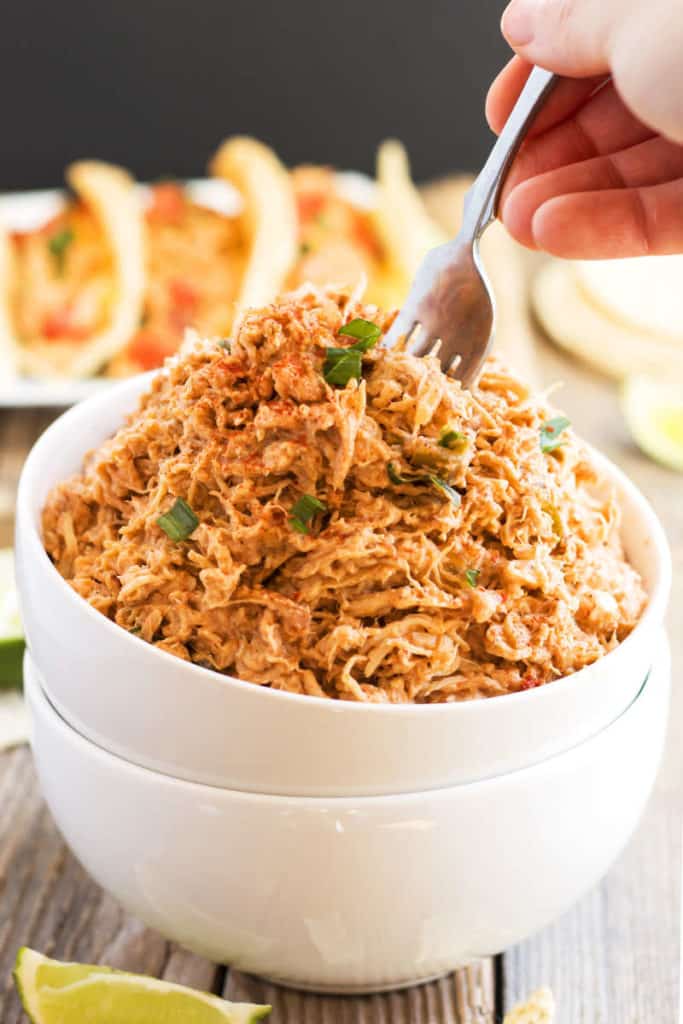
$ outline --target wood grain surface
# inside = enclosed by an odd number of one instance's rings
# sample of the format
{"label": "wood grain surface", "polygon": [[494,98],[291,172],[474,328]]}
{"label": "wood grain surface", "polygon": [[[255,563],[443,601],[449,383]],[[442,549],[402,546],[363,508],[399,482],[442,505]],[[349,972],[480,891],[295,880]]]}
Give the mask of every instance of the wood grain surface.
{"label": "wood grain surface", "polygon": [[[674,1024],[678,1015],[678,989],[681,838],[681,749],[683,741],[683,703],[679,683],[683,667],[683,477],[656,466],[635,449],[627,434],[614,387],[568,360],[539,337],[535,343],[523,309],[517,302],[510,326],[501,324],[502,332],[526,349],[541,383],[565,382],[555,398],[581,433],[618,462],[651,500],[667,528],[674,561],[674,590],[670,614],[675,686],[668,745],[655,792],[638,832],[606,879],[558,922],[503,956],[410,991],[362,998],[319,997],[290,991],[212,965],[166,941],[126,915],[79,867],[60,840],[38,793],[28,750],[20,749],[0,756],[0,1024],[15,1024],[23,1018],[9,976],[18,945],[26,943],[56,957],[101,962],[225,993],[228,997],[273,1002],[273,1024],[492,1024],[504,1010],[544,983],[553,987],[558,1005],[558,1024]],[[0,413],[0,545],[11,538],[13,494],[18,473],[27,449],[52,416],[48,413]]]}

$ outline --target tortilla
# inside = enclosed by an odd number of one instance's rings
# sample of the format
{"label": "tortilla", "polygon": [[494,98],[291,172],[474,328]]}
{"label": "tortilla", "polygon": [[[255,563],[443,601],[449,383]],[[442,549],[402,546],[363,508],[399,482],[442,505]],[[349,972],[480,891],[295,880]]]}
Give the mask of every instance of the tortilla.
{"label": "tortilla", "polygon": [[606,315],[627,327],[649,334],[658,334],[677,340],[683,353],[683,296],[680,285],[683,269],[683,255],[665,255],[610,260],[573,262],[568,266],[578,286],[590,302],[601,309]]}
{"label": "tortilla", "polygon": [[645,330],[614,319],[592,301],[579,285],[572,265],[561,261],[549,261],[537,274],[532,287],[533,309],[542,327],[556,343],[606,375],[616,379],[622,379],[631,374],[662,374],[679,379],[683,376],[683,345],[675,338],[649,333]]}
{"label": "tortilla", "polygon": [[90,210],[98,223],[110,249],[116,283],[109,326],[86,340],[57,346],[46,344],[26,344],[15,339],[10,342],[18,354],[20,370],[35,376],[88,377],[94,375],[126,345],[138,326],[142,311],[146,281],[144,227],[141,203],[133,179],[124,169],[98,161],[80,161],[67,168],[67,180],[75,193]]}
{"label": "tortilla", "polygon": [[243,221],[248,242],[248,253],[236,309],[238,315],[248,308],[262,306],[273,301],[282,290],[289,271],[297,256],[297,214],[288,172],[271,149],[255,139],[245,136],[234,136],[223,143],[209,164],[209,174],[227,181],[238,190],[244,201]]}

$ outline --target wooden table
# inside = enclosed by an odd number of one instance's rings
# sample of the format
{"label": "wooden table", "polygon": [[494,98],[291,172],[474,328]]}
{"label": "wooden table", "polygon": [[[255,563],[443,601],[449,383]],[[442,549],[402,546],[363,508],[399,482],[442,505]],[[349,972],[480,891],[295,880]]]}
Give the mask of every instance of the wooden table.
{"label": "wooden table", "polygon": [[[318,997],[287,991],[213,965],[178,948],[126,915],[83,871],[65,848],[39,795],[28,749],[24,748],[0,756],[0,987],[1,1024],[16,1024],[22,1017],[9,975],[17,948],[24,943],[59,958],[106,963],[225,993],[226,997],[273,1003],[272,1024],[401,1024],[494,1024],[510,1006],[544,983],[552,985],[559,1007],[558,1024],[674,1024],[678,1011],[678,981],[681,855],[681,770],[678,756],[683,738],[683,697],[675,692],[668,748],[653,798],[635,838],[603,883],[553,926],[499,958],[456,972],[446,979],[401,993],[361,998]],[[650,498],[667,528],[674,555],[674,593],[670,617],[676,682],[683,669],[683,479],[645,460],[630,443],[619,412],[615,388],[577,367],[542,342],[538,352],[542,382],[565,381],[565,387],[557,399],[580,431],[622,466]],[[47,413],[27,412],[0,415],[0,544],[11,541],[12,495],[25,451],[51,418]]]}

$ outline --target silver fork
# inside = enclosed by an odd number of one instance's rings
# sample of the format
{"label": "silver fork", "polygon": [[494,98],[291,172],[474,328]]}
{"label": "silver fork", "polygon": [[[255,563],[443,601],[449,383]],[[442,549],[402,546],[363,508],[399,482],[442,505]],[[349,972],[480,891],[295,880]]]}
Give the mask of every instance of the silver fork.
{"label": "silver fork", "polygon": [[495,218],[498,200],[508,170],[537,112],[557,82],[558,76],[543,69],[534,67],[483,168],[465,196],[462,226],[455,239],[430,251],[419,268],[406,301],[383,342],[390,347],[405,337],[407,349],[418,357],[437,352],[442,368],[469,387],[475,382],[493,342],[494,299],[480,260],[479,240],[487,227]]}

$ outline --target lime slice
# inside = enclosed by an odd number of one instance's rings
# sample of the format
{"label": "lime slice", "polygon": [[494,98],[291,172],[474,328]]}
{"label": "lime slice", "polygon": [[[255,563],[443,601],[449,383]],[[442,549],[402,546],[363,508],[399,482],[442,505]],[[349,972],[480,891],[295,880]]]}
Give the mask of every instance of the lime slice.
{"label": "lime slice", "polygon": [[231,1003],[214,996],[178,985],[143,976],[116,971],[100,966],[65,963],[51,960],[25,947],[18,952],[14,975],[24,1009],[33,1024],[175,1024],[252,1024],[270,1013],[271,1006]]}
{"label": "lime slice", "polygon": [[25,645],[15,583],[13,549],[0,549],[0,689],[13,686],[20,686],[22,682],[22,664]]}
{"label": "lime slice", "polygon": [[683,396],[680,385],[675,385],[668,381],[644,376],[637,376],[626,379],[623,394],[623,405],[626,419],[635,440],[641,449],[657,461],[670,468],[683,472]]}

